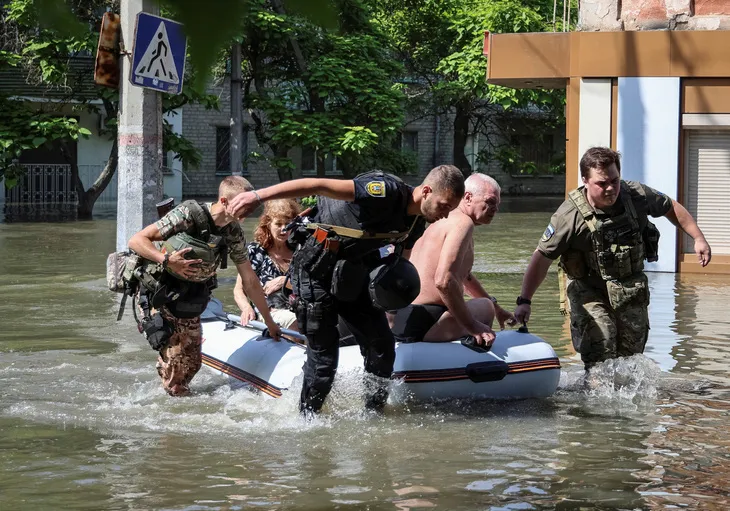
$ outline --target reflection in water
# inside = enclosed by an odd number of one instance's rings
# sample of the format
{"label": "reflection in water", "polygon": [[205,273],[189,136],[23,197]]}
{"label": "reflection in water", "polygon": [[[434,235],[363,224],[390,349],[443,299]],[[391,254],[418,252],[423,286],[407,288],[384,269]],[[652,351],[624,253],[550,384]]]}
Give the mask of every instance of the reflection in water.
{"label": "reflection in water", "polygon": [[[389,407],[382,417],[361,411],[360,378],[339,375],[324,415],[308,424],[296,415],[297,386],[278,400],[227,386],[227,380],[204,369],[193,382],[194,397],[172,400],[160,388],[154,369],[154,356],[138,333],[129,313],[119,324],[114,321],[118,304],[103,283],[104,257],[115,248],[114,221],[102,219],[89,222],[42,224],[0,223],[0,389],[1,509],[108,509],[369,509],[642,509],[681,506],[698,509],[727,509],[730,438],[727,428],[730,393],[726,360],[730,348],[726,307],[730,278],[714,276],[651,274],[651,332],[646,355],[605,363],[587,380],[570,342],[566,319],[559,314],[557,277],[552,271],[536,296],[530,330],[552,343],[564,363],[560,389],[552,399],[509,402],[451,402]],[[551,213],[515,212],[498,215],[493,225],[476,230],[477,270],[488,291],[509,308],[519,291],[521,275]],[[232,308],[233,269],[224,271],[216,295]]]}

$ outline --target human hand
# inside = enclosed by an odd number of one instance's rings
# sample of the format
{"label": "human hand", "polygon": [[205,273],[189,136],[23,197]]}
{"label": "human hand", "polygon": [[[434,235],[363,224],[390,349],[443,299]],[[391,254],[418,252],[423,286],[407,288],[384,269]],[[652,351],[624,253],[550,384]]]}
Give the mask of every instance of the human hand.
{"label": "human hand", "polygon": [[286,280],[286,276],[281,276],[268,281],[263,287],[264,295],[268,296],[275,292],[279,290],[283,287]]}
{"label": "human hand", "polygon": [[256,320],[257,316],[255,311],[250,305],[246,305],[241,308],[241,324],[244,325],[251,321]]}
{"label": "human hand", "polygon": [[486,348],[490,348],[496,338],[496,335],[492,328],[487,325],[477,321],[476,320],[473,329],[468,333],[475,338],[476,344]]}
{"label": "human hand", "polygon": [[524,303],[518,306],[517,306],[514,312],[514,317],[517,323],[521,324],[526,325],[529,320],[531,312],[531,305]]}
{"label": "human hand", "polygon": [[193,249],[189,247],[171,253],[168,260],[167,267],[173,273],[186,278],[193,277],[197,270],[196,265],[202,263],[202,259],[186,259],[185,255]]}
{"label": "human hand", "polygon": [[695,240],[694,246],[694,250],[702,267],[706,266],[710,263],[711,257],[711,248],[704,237]]}
{"label": "human hand", "polygon": [[270,337],[277,342],[281,340],[282,331],[280,326],[272,320],[266,322],[268,332]]}
{"label": "human hand", "polygon": [[510,327],[514,326],[517,323],[513,314],[505,310],[499,305],[495,304],[495,316],[501,329],[504,330],[505,324]]}
{"label": "human hand", "polygon": [[228,202],[227,209],[226,207],[228,213],[236,218],[241,219],[250,215],[260,205],[260,201],[256,194],[250,191],[248,192],[241,192]]}

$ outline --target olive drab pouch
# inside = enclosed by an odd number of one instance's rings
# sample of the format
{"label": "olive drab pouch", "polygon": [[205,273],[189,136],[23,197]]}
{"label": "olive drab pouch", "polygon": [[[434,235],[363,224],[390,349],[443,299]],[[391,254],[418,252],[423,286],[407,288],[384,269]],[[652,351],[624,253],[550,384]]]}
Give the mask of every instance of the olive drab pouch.
{"label": "olive drab pouch", "polygon": [[563,254],[561,256],[559,266],[570,279],[578,279],[586,277],[588,274],[588,267],[586,263],[584,255],[580,251],[574,250],[568,250]]}
{"label": "olive drab pouch", "polygon": [[122,251],[109,254],[106,263],[106,276],[108,288],[111,291],[122,293],[126,292],[133,280],[135,268],[139,265],[139,256],[131,251]]}
{"label": "olive drab pouch", "polygon": [[620,280],[611,280],[606,282],[608,296],[611,306],[617,311],[628,306],[637,307],[648,307],[649,303],[649,295],[648,280],[645,274],[642,272],[631,277]]}
{"label": "olive drab pouch", "polygon": [[339,300],[346,302],[351,302],[356,300],[363,290],[368,279],[368,273],[366,268],[361,264],[356,263],[343,259],[335,262],[331,286],[331,294]]}
{"label": "olive drab pouch", "polygon": [[649,262],[654,262],[658,261],[658,250],[659,246],[660,232],[656,226],[651,221],[647,221],[647,224],[642,234],[643,238],[646,260]]}
{"label": "olive drab pouch", "polygon": [[637,259],[642,247],[614,246],[596,254],[597,261],[601,276],[606,281],[619,279],[623,279],[630,276],[636,272],[636,267]]}

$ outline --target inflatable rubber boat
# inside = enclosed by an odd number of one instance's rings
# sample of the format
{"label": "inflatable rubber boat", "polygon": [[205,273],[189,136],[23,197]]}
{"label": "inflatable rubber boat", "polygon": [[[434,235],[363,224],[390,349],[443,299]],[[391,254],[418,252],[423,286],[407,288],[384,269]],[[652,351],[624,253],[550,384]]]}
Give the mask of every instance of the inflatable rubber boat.
{"label": "inflatable rubber boat", "polygon": [[[510,330],[499,332],[490,351],[467,346],[458,341],[438,343],[398,343],[391,388],[391,400],[401,401],[412,400],[420,401],[458,398],[479,399],[511,399],[548,397],[556,391],[560,377],[560,362],[553,348],[542,339],[529,333]],[[275,398],[280,397],[302,373],[306,355],[306,338],[297,332],[283,330],[285,338],[278,342],[268,338],[264,323],[253,322],[241,326],[239,317],[224,312],[220,302],[213,300],[202,317],[203,335],[202,353],[203,363],[215,371],[229,376],[233,385],[247,384]],[[363,371],[363,360],[358,346],[340,347],[338,375],[353,371]]]}

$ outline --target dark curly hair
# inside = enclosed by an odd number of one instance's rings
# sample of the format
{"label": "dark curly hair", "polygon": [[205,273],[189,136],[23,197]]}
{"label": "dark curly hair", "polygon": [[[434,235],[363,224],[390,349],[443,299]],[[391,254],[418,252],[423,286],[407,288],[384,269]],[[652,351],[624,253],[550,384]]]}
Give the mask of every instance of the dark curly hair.
{"label": "dark curly hair", "polygon": [[301,211],[301,207],[297,201],[293,199],[280,199],[265,202],[263,214],[260,216],[258,225],[255,230],[254,235],[255,241],[261,245],[266,251],[273,246],[274,239],[269,227],[273,219],[283,219],[287,223],[297,216]]}

